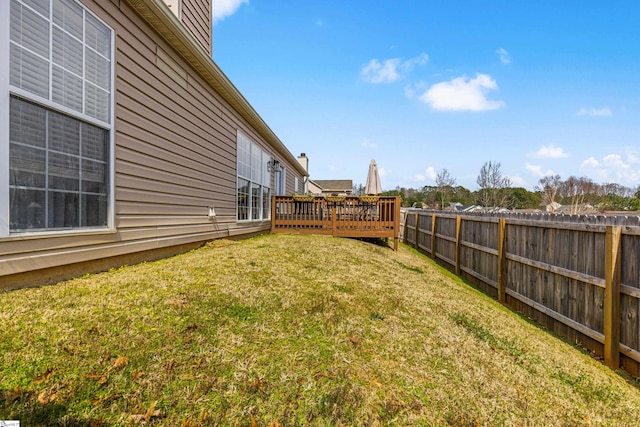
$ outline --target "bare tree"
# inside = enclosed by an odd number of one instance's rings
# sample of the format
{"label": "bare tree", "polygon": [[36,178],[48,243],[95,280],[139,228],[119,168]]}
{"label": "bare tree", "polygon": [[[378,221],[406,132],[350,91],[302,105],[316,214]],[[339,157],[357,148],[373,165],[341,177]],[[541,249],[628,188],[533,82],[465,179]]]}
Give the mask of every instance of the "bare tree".
{"label": "bare tree", "polygon": [[616,183],[606,183],[599,186],[599,190],[601,190],[597,193],[601,196],[605,196],[613,194],[622,197],[634,197],[635,190]]}
{"label": "bare tree", "polygon": [[563,182],[560,191],[561,195],[568,203],[570,207],[569,214],[575,215],[583,213],[586,209],[586,203],[587,197],[596,193],[597,189],[597,185],[590,179],[586,177],[582,177],[578,178],[574,176],[570,176],[567,180]]}
{"label": "bare tree", "polygon": [[507,177],[503,175],[500,169],[501,165],[499,162],[494,162],[490,161],[484,163],[477,178],[477,183],[479,187],[478,198],[479,203],[484,207],[503,207],[508,205],[509,195],[506,190],[511,187],[511,180]]}
{"label": "bare tree", "polygon": [[556,174],[557,175],[552,175],[546,176],[540,179],[535,189],[542,193],[543,203],[549,207],[550,207],[552,213],[555,209],[555,202],[562,183],[560,176]]}
{"label": "bare tree", "polygon": [[437,175],[435,179],[435,183],[440,197],[441,202],[440,209],[444,209],[447,198],[452,195],[454,191],[454,187],[456,183],[456,179],[452,177],[447,169],[442,169]]}

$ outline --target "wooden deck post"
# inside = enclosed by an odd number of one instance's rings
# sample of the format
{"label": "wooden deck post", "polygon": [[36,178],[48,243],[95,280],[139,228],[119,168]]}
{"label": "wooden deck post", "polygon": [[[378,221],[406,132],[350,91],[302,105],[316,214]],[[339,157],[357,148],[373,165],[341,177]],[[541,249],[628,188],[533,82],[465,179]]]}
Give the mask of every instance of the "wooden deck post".
{"label": "wooden deck post", "polygon": [[460,261],[461,247],[460,243],[461,235],[461,229],[462,219],[460,215],[456,215],[456,239],[455,246],[456,244],[455,252],[456,250],[455,265],[455,274],[460,277]]}
{"label": "wooden deck post", "polygon": [[506,299],[505,268],[505,242],[506,218],[500,218],[498,224],[498,270],[497,274],[498,280],[498,301],[501,303],[505,303]]}
{"label": "wooden deck post", "polygon": [[271,199],[271,233],[275,233],[276,225],[276,197],[274,194]]}
{"label": "wooden deck post", "polygon": [[337,222],[336,215],[337,211],[336,207],[336,203],[331,203],[331,229],[332,227],[331,234],[334,236],[338,235],[337,234],[336,229],[336,220]]}
{"label": "wooden deck post", "polygon": [[434,213],[432,213],[431,230],[431,256],[434,260],[436,257],[435,249],[436,247],[436,223],[437,215]]}
{"label": "wooden deck post", "polygon": [[620,365],[620,276],[621,258],[620,254],[621,244],[621,226],[607,226],[605,238],[605,287],[604,328],[605,341],[604,344],[604,352],[605,364],[611,368],[618,369]]}

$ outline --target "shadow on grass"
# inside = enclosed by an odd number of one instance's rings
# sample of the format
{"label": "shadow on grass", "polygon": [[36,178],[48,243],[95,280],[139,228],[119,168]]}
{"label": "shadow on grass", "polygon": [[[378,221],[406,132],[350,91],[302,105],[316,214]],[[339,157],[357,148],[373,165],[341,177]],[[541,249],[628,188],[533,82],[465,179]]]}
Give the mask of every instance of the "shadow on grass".
{"label": "shadow on grass", "polygon": [[356,237],[352,238],[351,239],[360,241],[372,244],[373,245],[385,248],[392,249],[392,248],[389,243],[389,239],[387,238],[354,238]]}
{"label": "shadow on grass", "polygon": [[108,424],[96,419],[79,419],[74,417],[68,416],[68,409],[66,405],[58,402],[40,403],[33,392],[17,390],[0,390],[0,420],[19,420],[21,426],[52,427],[106,427]]}

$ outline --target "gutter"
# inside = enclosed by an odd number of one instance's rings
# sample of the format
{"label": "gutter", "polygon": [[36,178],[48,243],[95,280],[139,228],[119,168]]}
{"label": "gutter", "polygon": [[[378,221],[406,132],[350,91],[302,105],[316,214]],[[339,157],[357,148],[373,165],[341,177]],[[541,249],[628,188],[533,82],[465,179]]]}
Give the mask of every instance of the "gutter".
{"label": "gutter", "polygon": [[264,139],[304,177],[308,176],[308,172],[300,164],[297,159],[271,129],[208,54],[200,44],[184,26],[162,0],[125,0],[156,32],[190,64],[231,107],[237,111]]}

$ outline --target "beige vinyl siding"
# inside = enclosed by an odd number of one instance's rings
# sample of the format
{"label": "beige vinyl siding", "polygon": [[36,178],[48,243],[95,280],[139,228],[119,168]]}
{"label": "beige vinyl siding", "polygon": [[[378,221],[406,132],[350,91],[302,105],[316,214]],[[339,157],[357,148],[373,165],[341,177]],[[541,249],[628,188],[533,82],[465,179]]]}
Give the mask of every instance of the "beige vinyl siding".
{"label": "beige vinyl siding", "polygon": [[[123,0],[119,2],[105,2],[82,0],[84,4],[116,32],[115,73],[115,230],[78,234],[66,233],[0,238],[0,288],[12,286],[1,278],[14,274],[181,245],[186,245],[222,237],[270,230],[270,221],[238,223],[236,219],[236,136],[239,129],[271,155],[279,159],[287,169],[287,188],[293,188],[295,168],[285,159],[219,94]],[[218,215],[212,221],[208,217],[208,209],[212,205]],[[176,83],[176,75],[187,83]]]}
{"label": "beige vinyl siding", "polygon": [[295,177],[297,177],[299,182],[302,182],[302,179],[300,175],[293,169],[289,168],[287,174],[286,178],[286,182],[285,195],[290,195],[296,191],[295,186]]}
{"label": "beige vinyl siding", "polygon": [[183,0],[181,12],[182,12],[181,18],[183,23],[193,35],[202,45],[210,56],[212,53],[212,20],[212,0]]}

